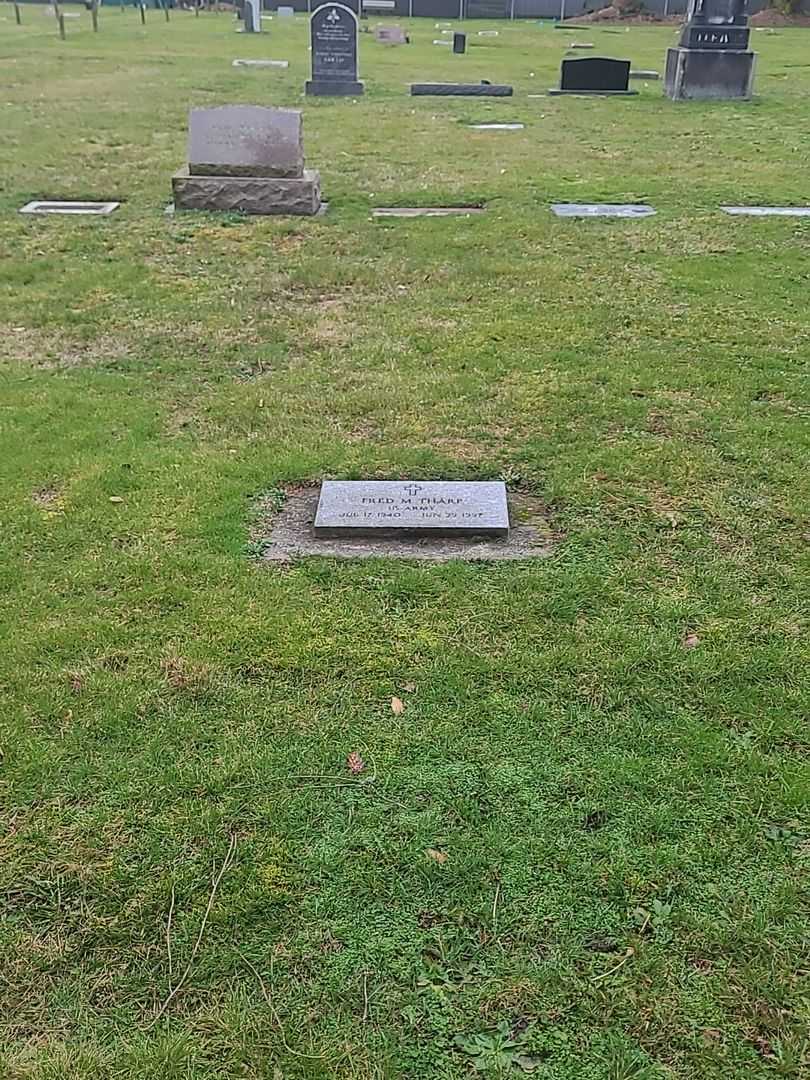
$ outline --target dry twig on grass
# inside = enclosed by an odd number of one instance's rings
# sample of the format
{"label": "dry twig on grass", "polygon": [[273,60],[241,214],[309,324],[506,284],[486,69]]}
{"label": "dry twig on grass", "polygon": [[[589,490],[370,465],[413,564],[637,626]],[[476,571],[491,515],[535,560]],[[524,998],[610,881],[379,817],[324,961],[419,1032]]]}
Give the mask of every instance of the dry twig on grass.
{"label": "dry twig on grass", "polygon": [[[206,926],[222,879],[232,863],[236,847],[236,836],[232,834],[228,850],[220,868],[214,879],[202,921],[188,963],[176,985],[171,988],[171,969],[170,972],[170,986],[168,995],[148,1026],[153,1027],[165,1012],[169,1005],[184,985],[190,974],[202,941]],[[173,887],[170,915],[173,911],[174,903],[174,889]],[[170,922],[167,926],[167,941],[170,929]],[[171,968],[171,951],[169,947],[170,963]]]}

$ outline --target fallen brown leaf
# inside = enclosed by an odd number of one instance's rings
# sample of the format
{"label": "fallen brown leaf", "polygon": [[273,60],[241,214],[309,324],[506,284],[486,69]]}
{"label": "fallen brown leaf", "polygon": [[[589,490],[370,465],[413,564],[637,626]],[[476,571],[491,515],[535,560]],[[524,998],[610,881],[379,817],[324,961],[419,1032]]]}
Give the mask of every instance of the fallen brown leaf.
{"label": "fallen brown leaf", "polygon": [[405,710],[405,706],[401,699],[395,696],[391,700],[391,706],[392,712],[396,715],[401,715]]}
{"label": "fallen brown leaf", "polygon": [[686,635],[683,641],[683,647],[687,649],[691,649],[696,647],[699,643],[699,638],[696,634],[693,633]]}
{"label": "fallen brown leaf", "polygon": [[357,774],[363,771],[365,767],[365,763],[358,751],[352,751],[347,757],[347,766],[350,772]]}
{"label": "fallen brown leaf", "polygon": [[765,1059],[774,1059],[776,1055],[770,1042],[765,1036],[757,1036],[752,1041],[753,1046],[759,1055]]}
{"label": "fallen brown leaf", "polygon": [[431,859],[440,864],[446,863],[449,857],[448,853],[432,848],[425,849],[425,854]]}
{"label": "fallen brown leaf", "polygon": [[415,692],[416,688],[416,684],[410,681],[403,684],[402,690],[407,693],[411,693]]}

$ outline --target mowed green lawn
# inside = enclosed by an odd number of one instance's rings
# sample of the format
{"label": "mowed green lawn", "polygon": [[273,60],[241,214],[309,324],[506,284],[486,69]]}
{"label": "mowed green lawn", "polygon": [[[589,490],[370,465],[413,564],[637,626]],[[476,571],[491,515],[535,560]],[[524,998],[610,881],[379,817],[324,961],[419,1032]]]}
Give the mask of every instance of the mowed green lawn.
{"label": "mowed green lawn", "polygon": [[[4,1080],[383,1079],[537,1075],[548,1080],[751,1080],[808,1075],[807,606],[810,220],[726,218],[720,203],[810,203],[810,32],[755,33],[758,99],[749,104],[669,104],[653,82],[635,99],[528,98],[555,84],[567,34],[531,23],[506,25],[461,58],[433,45],[433,20],[410,22],[413,45],[390,49],[361,38],[362,100],[306,100],[308,23],[273,19],[263,37],[236,36],[231,15],[102,14],[97,36],[84,12],[62,43],[41,8],[3,6],[0,30],[0,674],[1,787],[0,1074]],[[312,560],[284,568],[259,563],[255,520],[260,497],[326,477],[501,478],[545,507],[555,555],[532,563],[443,565]],[[312,220],[164,215],[172,172],[184,162],[187,108],[228,102],[304,107],[307,162],[320,169],[330,213]],[[674,27],[577,32],[603,52],[661,72]],[[645,221],[564,221],[551,216],[550,201],[645,200],[660,211]],[[408,82],[446,78],[513,82],[512,100],[410,99]],[[110,219],[23,218],[16,209],[34,197],[123,200]],[[373,222],[372,205],[486,202],[481,218]],[[290,59],[286,71],[232,69],[238,56]],[[486,119],[524,122],[521,132],[471,133],[464,124]],[[345,759],[356,750],[366,767],[352,774]]]}

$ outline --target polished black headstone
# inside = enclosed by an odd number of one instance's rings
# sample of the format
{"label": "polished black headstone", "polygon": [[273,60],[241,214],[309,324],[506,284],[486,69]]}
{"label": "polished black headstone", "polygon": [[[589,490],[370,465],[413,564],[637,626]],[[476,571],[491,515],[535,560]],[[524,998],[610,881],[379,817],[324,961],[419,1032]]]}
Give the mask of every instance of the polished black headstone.
{"label": "polished black headstone", "polygon": [[453,52],[457,54],[464,54],[466,50],[466,34],[458,32],[453,33]]}
{"label": "polished black headstone", "polygon": [[697,49],[727,49],[742,51],[748,48],[750,33],[746,8],[746,0],[690,0],[687,12],[687,21],[682,31],[679,43],[681,47]]}
{"label": "polished black headstone", "polygon": [[594,93],[628,93],[628,87],[630,68],[630,61],[599,57],[564,59],[561,65],[560,92]]}
{"label": "polished black headstone", "polygon": [[364,92],[363,82],[358,81],[358,18],[351,9],[340,3],[326,3],[315,10],[310,20],[312,58],[312,78],[305,85],[306,94],[318,96],[357,96]]}

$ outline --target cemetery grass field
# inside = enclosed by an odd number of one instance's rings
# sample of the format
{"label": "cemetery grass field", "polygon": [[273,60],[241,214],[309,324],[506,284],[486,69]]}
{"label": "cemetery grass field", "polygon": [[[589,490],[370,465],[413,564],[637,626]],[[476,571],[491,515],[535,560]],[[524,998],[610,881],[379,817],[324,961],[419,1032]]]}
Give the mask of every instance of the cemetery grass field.
{"label": "cemetery grass field", "polygon": [[[84,12],[61,40],[40,7],[0,10],[0,738],[0,1075],[5,1080],[100,1080],[537,1077],[547,1080],[764,1080],[808,1076],[807,596],[810,220],[729,218],[720,203],[808,203],[810,31],[756,32],[758,98],[750,104],[672,105],[652,81],[633,99],[528,98],[554,85],[567,34],[531,23],[471,23],[467,56],[435,46],[432,20],[406,22],[414,43],[391,50],[361,36],[363,99],[305,101],[307,20],[267,22],[263,37],[237,36],[231,15],[102,13],[97,36]],[[287,567],[262,564],[262,523],[295,487],[327,477],[501,479],[529,497],[555,549],[549,559],[509,564],[304,561]],[[307,164],[320,169],[330,212],[314,220],[165,215],[172,173],[184,163],[187,107],[229,102],[303,106]],[[675,28],[587,29],[575,37],[660,72]],[[446,78],[513,82],[512,100],[409,99],[408,82]],[[649,201],[659,212],[645,221],[556,220],[550,201]],[[24,218],[16,210],[31,198],[122,199],[109,219]],[[486,203],[480,218],[372,221],[371,206]],[[234,57],[289,58],[288,70],[233,70]],[[465,124],[486,119],[524,122],[525,131],[472,133]]]}

